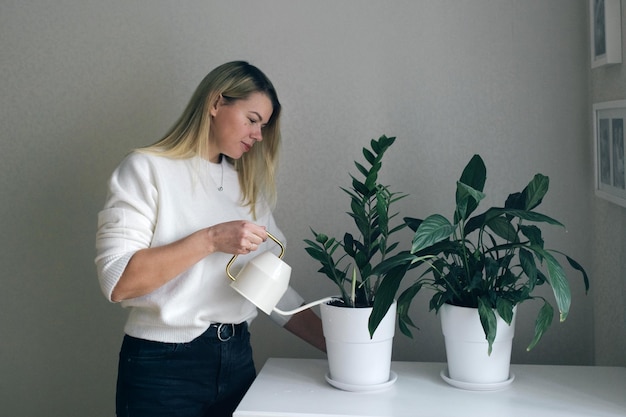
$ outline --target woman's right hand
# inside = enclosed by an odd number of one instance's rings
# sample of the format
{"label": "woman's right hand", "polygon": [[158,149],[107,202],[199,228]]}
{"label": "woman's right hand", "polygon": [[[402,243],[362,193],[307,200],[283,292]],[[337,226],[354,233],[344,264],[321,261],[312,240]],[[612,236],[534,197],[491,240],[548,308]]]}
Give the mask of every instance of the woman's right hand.
{"label": "woman's right hand", "polygon": [[145,295],[159,288],[194,265],[205,257],[216,252],[241,255],[249,253],[258,249],[259,245],[267,239],[267,233],[264,227],[245,220],[238,220],[217,224],[198,231],[184,238],[166,245],[139,250],[131,258],[112,292],[111,299],[116,302]]}
{"label": "woman's right hand", "polygon": [[243,220],[239,220],[219,224],[209,227],[207,230],[211,253],[216,252],[220,252],[239,255],[249,253],[258,249],[259,245],[263,243],[268,237],[265,227],[257,225],[251,222]]}

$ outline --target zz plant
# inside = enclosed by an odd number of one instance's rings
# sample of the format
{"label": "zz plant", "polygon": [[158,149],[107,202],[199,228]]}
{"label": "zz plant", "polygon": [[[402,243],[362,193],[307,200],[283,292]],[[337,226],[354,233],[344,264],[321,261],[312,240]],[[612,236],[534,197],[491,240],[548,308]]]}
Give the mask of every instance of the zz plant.
{"label": "zz plant", "polygon": [[[347,213],[353,221],[358,234],[356,235],[348,231],[339,239],[311,229],[315,239],[305,239],[307,253],[321,264],[319,271],[333,281],[340,291],[342,303],[347,307],[371,307],[376,299],[378,290],[382,282],[391,274],[397,279],[407,271],[406,262],[399,262],[397,257],[391,256],[400,242],[391,242],[391,236],[407,226],[401,220],[395,225],[390,224],[397,214],[390,211],[393,204],[407,195],[405,194],[392,192],[389,186],[379,183],[378,177],[384,155],[397,138],[382,135],[378,140],[372,139],[370,143],[371,149],[363,148],[362,152],[366,162],[362,164],[355,161],[355,165],[362,178],[351,175],[352,181],[351,188],[341,188],[350,198],[350,211]],[[405,250],[403,259],[406,260],[408,254]],[[373,334],[375,327],[370,331]]]}

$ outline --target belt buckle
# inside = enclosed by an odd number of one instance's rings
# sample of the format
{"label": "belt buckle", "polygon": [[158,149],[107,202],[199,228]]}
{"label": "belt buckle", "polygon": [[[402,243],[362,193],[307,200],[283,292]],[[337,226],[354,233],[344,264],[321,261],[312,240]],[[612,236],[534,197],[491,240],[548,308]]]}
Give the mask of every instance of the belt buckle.
{"label": "belt buckle", "polygon": [[[218,339],[222,342],[225,342],[231,339],[235,334],[235,325],[231,323],[231,324],[220,323],[217,329],[217,335]],[[230,327],[230,333],[228,336],[224,336],[223,337],[222,332],[227,330],[229,325]]]}

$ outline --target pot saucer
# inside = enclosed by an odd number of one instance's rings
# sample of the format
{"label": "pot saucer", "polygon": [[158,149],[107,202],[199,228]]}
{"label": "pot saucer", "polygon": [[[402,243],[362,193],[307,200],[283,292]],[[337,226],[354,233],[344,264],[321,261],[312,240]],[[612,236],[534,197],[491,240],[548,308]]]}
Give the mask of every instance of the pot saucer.
{"label": "pot saucer", "polygon": [[455,380],[449,377],[447,368],[441,370],[440,375],[443,380],[450,385],[461,389],[477,391],[493,391],[500,390],[505,388],[511,384],[515,378],[515,375],[511,373],[509,379],[501,382],[493,383],[474,383]]}
{"label": "pot saucer", "polygon": [[364,392],[379,391],[388,388],[396,382],[398,376],[395,372],[391,371],[390,372],[389,380],[385,382],[380,384],[368,385],[364,385],[350,384],[337,381],[331,379],[329,372],[325,376],[327,382],[334,387],[345,391],[356,392]]}

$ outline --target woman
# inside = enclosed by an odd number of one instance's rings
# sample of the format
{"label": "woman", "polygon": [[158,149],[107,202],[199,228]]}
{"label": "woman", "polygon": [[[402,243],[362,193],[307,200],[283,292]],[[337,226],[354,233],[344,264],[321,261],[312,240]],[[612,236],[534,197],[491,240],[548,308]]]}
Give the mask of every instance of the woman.
{"label": "woman", "polygon": [[[209,73],[198,87],[181,117],[163,139],[126,157],[111,176],[106,204],[98,219],[96,264],[101,287],[106,297],[130,310],[120,354],[116,401],[117,416],[230,416],[255,376],[247,326],[257,314],[256,308],[230,288],[224,267],[235,253],[240,266],[262,251],[279,249],[267,239],[267,230],[284,240],[270,212],[276,194],[274,178],[280,139],[279,123],[281,107],[272,83],[259,69],[245,62],[232,62],[220,66]],[[320,320],[309,309],[290,318],[271,317],[278,323],[321,350],[326,350]],[[290,288],[278,305],[283,308],[293,308],[302,304],[302,298]]]}

